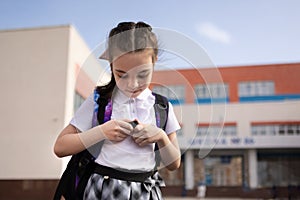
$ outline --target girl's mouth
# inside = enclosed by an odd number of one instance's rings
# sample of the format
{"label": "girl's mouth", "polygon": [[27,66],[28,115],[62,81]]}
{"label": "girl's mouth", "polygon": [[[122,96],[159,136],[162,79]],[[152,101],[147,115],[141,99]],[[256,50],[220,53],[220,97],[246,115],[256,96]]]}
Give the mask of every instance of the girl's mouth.
{"label": "girl's mouth", "polygon": [[128,93],[134,95],[139,93],[143,90],[139,89],[135,89],[137,90],[127,90]]}
{"label": "girl's mouth", "polygon": [[141,91],[141,89],[139,88],[137,88],[133,90],[127,90],[127,92],[131,93],[135,93]]}

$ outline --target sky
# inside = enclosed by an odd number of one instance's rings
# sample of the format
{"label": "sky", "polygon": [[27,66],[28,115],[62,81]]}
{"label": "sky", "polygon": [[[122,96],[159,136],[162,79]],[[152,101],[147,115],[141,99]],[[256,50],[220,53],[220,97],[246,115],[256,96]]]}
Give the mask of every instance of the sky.
{"label": "sky", "polygon": [[[203,48],[216,66],[233,66],[300,62],[300,0],[189,0],[185,1],[161,0],[144,1],[138,0],[123,1],[112,0],[108,1],[98,0],[0,0],[0,30],[27,28],[72,24],[77,30],[89,47],[93,49],[107,38],[108,32],[121,21],[144,21],[155,27],[173,30],[188,37]],[[180,67],[187,67],[188,63],[179,63]]]}

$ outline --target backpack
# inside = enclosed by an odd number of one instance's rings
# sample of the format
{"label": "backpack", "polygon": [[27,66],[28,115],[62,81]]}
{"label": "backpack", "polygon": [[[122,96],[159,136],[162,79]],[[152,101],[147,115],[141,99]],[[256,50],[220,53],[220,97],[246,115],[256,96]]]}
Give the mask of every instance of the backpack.
{"label": "backpack", "polygon": [[[101,152],[101,148],[104,142],[104,140],[96,144],[83,151],[73,155],[68,163],[66,168],[62,175],[55,192],[53,200],[60,200],[62,196],[67,200],[82,199],[85,188],[88,181],[94,169],[93,164],[96,158]],[[168,99],[163,96],[153,92],[152,94],[155,96],[155,103],[154,105],[156,121],[156,125],[164,130],[165,130],[168,116],[168,112],[169,108]],[[111,114],[112,110],[107,107],[109,100],[101,97],[95,90],[94,96],[99,95],[95,99],[95,110],[93,114],[93,121],[95,117],[99,124],[101,124],[110,119]],[[159,153],[157,144],[155,144],[155,152],[156,168],[159,164],[161,159]]]}

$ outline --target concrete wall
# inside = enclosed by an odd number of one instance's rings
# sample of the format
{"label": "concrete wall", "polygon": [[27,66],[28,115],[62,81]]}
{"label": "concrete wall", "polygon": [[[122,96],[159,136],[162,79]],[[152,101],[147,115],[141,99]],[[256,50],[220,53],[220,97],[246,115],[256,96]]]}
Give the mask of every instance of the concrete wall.
{"label": "concrete wall", "polygon": [[1,113],[1,129],[0,152],[1,162],[0,179],[26,179],[30,178],[37,179],[58,177],[60,163],[54,155],[52,149],[56,134],[64,124],[66,111],[65,104],[67,83],[66,78],[68,75],[68,64],[69,26],[64,27],[48,28],[5,31],[0,32],[1,78],[0,88],[2,92],[2,98],[0,107]]}
{"label": "concrete wall", "polygon": [[[76,89],[83,97],[87,97],[92,91],[97,81],[95,77],[95,69],[98,74],[103,71],[96,58],[90,55],[91,51],[84,42],[74,27],[67,25],[63,26],[0,31],[0,56],[1,60],[0,75],[2,98],[0,106],[0,118],[1,122],[0,143],[0,152],[1,162],[0,179],[56,179],[60,177],[64,164],[63,159],[58,159],[53,152],[53,146],[57,136],[64,126],[68,124],[73,114],[74,93]],[[90,71],[82,69],[82,67],[86,61],[89,57],[89,65]],[[94,79],[90,79],[92,73]]]}

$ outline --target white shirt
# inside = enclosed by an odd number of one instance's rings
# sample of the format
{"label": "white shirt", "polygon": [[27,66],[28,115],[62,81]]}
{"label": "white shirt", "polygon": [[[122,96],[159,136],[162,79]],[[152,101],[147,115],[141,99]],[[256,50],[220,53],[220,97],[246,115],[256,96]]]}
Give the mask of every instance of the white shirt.
{"label": "white shirt", "polygon": [[[143,147],[138,146],[131,137],[127,137],[126,139],[120,142],[113,142],[106,139],[104,143],[100,154],[96,160],[97,163],[114,168],[120,168],[132,170],[152,170],[155,165],[154,143]],[[156,124],[155,113],[153,106],[155,102],[155,96],[153,96],[151,90],[145,89],[137,98],[130,98],[125,95],[119,90],[115,93],[112,104],[112,119],[127,119],[131,120],[138,119],[141,123],[148,124]],[[93,95],[90,95],[80,107],[73,118],[70,123],[81,131],[83,132],[91,128],[92,128],[92,118],[94,106]],[[168,120],[165,132],[168,134],[174,132],[180,128],[179,124],[174,113],[172,105],[169,103]]]}

